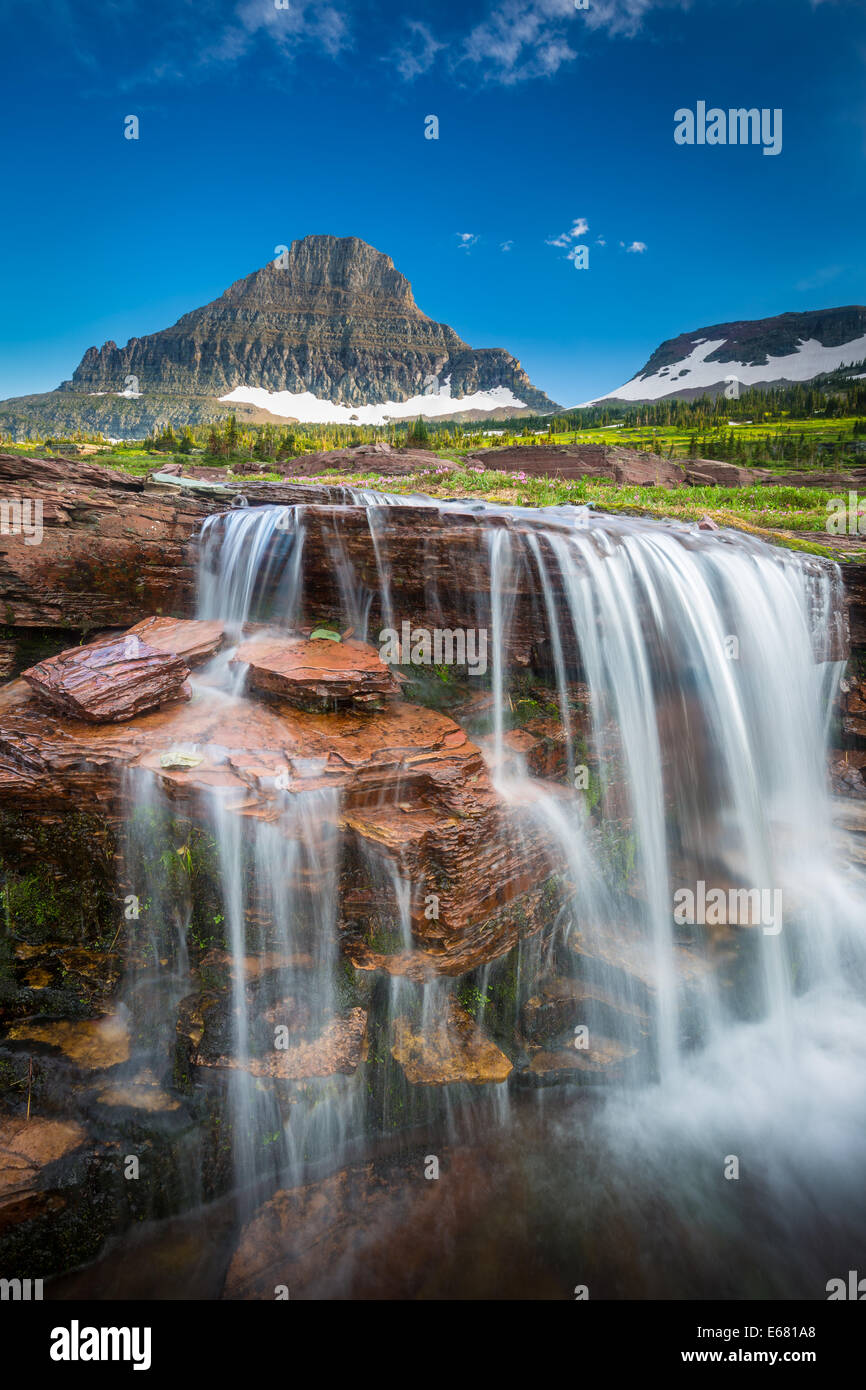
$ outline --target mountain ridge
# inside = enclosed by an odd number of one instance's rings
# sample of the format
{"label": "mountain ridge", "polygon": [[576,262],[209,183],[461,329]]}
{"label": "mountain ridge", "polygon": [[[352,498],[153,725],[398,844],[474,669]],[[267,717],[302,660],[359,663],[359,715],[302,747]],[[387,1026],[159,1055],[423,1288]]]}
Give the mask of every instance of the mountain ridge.
{"label": "mountain ridge", "polygon": [[672,397],[693,398],[702,394],[719,395],[736,380],[741,386],[763,388],[809,382],[826,373],[866,359],[866,306],[850,305],[829,309],[793,311],[757,320],[739,320],[688,331],[660,343],[641,370],[623,386],[586,404],[604,401],[644,402]]}

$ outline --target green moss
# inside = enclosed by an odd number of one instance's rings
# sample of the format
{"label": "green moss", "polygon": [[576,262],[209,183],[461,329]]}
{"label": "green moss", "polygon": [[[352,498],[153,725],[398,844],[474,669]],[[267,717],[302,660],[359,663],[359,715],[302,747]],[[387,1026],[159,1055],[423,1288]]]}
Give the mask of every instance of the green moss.
{"label": "green moss", "polygon": [[18,813],[0,813],[0,874],[3,886],[4,922],[9,935],[35,944],[47,940],[105,944],[114,937],[118,922],[118,899],[114,884],[113,857],[116,843],[110,827],[99,818],[83,813],[68,814],[52,825],[40,825]]}
{"label": "green moss", "polygon": [[391,924],[385,924],[379,919],[370,925],[365,935],[364,940],[371,950],[379,954],[388,955],[396,954],[404,949],[404,943],[402,931]]}

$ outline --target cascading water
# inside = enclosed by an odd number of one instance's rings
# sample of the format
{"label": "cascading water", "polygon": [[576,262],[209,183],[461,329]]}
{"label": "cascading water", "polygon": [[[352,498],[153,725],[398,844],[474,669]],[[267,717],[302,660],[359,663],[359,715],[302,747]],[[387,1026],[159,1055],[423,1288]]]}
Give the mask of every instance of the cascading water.
{"label": "cascading water", "polygon": [[[366,1045],[380,1065],[375,1085],[335,1074],[301,1084],[263,1060],[274,1029],[294,1015],[304,1039],[322,1038],[352,1011],[340,993],[345,825],[353,821],[337,789],[282,794],[268,820],[246,812],[244,797],[213,787],[201,812],[217,847],[231,991],[222,1054],[212,1060],[227,1073],[235,1183],[248,1189],[264,1174],[296,1187],[319,1165],[336,1168],[365,1136],[415,1124],[439,1126],[444,1144],[510,1124],[513,1144],[536,1125],[525,1166],[546,1205],[558,1207],[536,1145],[540,1125],[559,1154],[581,1150],[581,1175],[561,1179],[569,1202],[588,1198],[616,1224],[614,1184],[600,1172],[605,1163],[632,1190],[638,1226],[643,1193],[663,1205],[664,1247],[690,1211],[710,1207],[709,1226],[736,1246],[758,1206],[767,1238],[779,1244],[759,1292],[784,1288],[783,1203],[795,1192],[831,1216],[853,1202],[853,1173],[866,1154],[863,1138],[846,1131],[841,1147],[818,1137],[812,1154],[795,1154],[798,1123],[831,1133],[844,1112],[863,1118],[864,884],[859,870],[838,860],[824,762],[830,713],[842,667],[832,659],[841,608],[836,567],[777,550],[739,534],[591,514],[587,509],[509,509],[357,493],[346,500],[365,511],[373,563],[363,572],[336,510],[314,527],[331,575],[330,597],[311,593],[306,574],[310,530],[306,508],[244,507],[208,520],[201,537],[200,617],[225,621],[232,644],[198,675],[194,690],[236,702],[242,685],[228,664],[239,639],[330,622],[373,644],[381,631],[462,613],[488,635],[491,666],[476,698],[454,701],[456,716],[480,740],[516,859],[537,839],[556,863],[557,905],[550,928],[520,930],[517,943],[464,972],[391,968],[363,1005],[377,1020]],[[439,1039],[455,1003],[498,1039],[532,1036],[527,1018],[552,1020],[510,1077],[481,1086],[420,1084],[410,1065],[418,1039]],[[430,507],[445,523],[470,518],[479,538],[472,605],[459,566],[426,577],[424,612],[400,610],[402,577],[389,548],[392,526],[404,505]],[[412,964],[424,891],[403,851],[372,838],[359,855],[369,898],[390,903],[393,957]],[[556,724],[553,771],[541,772],[515,734],[522,706],[541,708],[514,653],[529,610],[546,718]],[[543,1119],[563,1077],[604,1083],[605,1104],[590,1116]],[[737,1213],[721,1173],[732,1155],[751,1173],[763,1154],[785,1169],[777,1186],[752,1187]],[[397,822],[405,793],[399,780],[364,803]],[[601,1270],[602,1287],[651,1290],[651,1275],[636,1266],[631,1286]],[[592,1222],[584,1213],[572,1229],[576,1241],[593,1241]],[[527,1100],[518,1118],[505,1102],[516,1089]]]}

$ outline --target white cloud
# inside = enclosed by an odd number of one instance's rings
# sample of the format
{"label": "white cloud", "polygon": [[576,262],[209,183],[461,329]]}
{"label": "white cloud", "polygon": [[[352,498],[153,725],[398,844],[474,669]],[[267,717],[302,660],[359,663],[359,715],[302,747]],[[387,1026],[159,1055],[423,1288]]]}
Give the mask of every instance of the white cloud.
{"label": "white cloud", "polygon": [[514,244],[513,240],[506,240],[500,244],[500,248],[502,252],[510,252]]}
{"label": "white cloud", "polygon": [[467,36],[456,65],[471,63],[481,68],[485,82],[496,81],[509,85],[534,78],[552,76],[578,56],[572,42],[579,39],[583,30],[606,31],[611,37],[633,37],[640,30],[645,16],[655,9],[689,9],[693,0],[592,0],[588,10],[575,11],[574,0],[502,0]]}
{"label": "white cloud", "polygon": [[[578,58],[577,45],[585,36],[598,33],[627,38],[637,33],[652,10],[688,10],[693,0],[591,0],[588,10],[574,10],[574,0],[488,0],[479,22],[449,18],[436,22],[439,37],[425,20],[409,17],[386,59],[403,81],[411,81],[432,69],[443,49],[450,49],[449,71],[459,78],[470,69],[472,82],[511,84],[554,75]],[[117,78],[123,90],[147,82],[186,81],[217,68],[260,58],[263,44],[275,48],[279,56],[291,61],[300,52],[316,52],[335,61],[365,37],[353,20],[356,7],[350,0],[291,0],[285,9],[277,9],[274,0],[194,0],[181,5],[156,2],[148,8],[148,25],[138,32],[142,69]],[[72,57],[92,68],[96,63],[91,37],[96,27],[127,31],[138,0],[75,0],[40,0],[40,9],[55,29],[65,33]],[[10,7],[7,0],[0,0],[0,10]]]}
{"label": "white cloud", "polygon": [[627,253],[632,253],[641,254],[645,253],[647,249],[647,245],[640,241],[633,241],[626,249]]}
{"label": "white cloud", "polygon": [[477,244],[479,240],[479,234],[465,233],[456,233],[458,240],[459,249],[469,250],[473,246]]}
{"label": "white cloud", "polygon": [[575,219],[570,230],[562,233],[555,237],[547,239],[546,244],[560,248],[566,248],[573,241],[586,234],[589,230],[589,225],[585,218],[580,217]]}
{"label": "white cloud", "polygon": [[475,64],[482,68],[484,81],[498,81],[508,85],[532,78],[553,75],[564,65],[578,56],[567,40],[567,30],[575,16],[573,0],[505,0],[472,29],[464,41],[459,62]]}
{"label": "white cloud", "polygon": [[411,81],[428,71],[435,61],[437,53],[447,46],[437,40],[428,26],[419,20],[404,20],[404,26],[408,31],[408,35],[401,45],[392,50],[385,61],[391,61],[404,81]]}
{"label": "white cloud", "polygon": [[272,0],[244,0],[235,9],[234,21],[224,27],[211,47],[201,52],[200,59],[203,64],[236,61],[246,56],[261,36],[268,37],[283,53],[290,54],[302,43],[310,43],[321,48],[329,57],[336,57],[350,43],[346,19],[337,4],[315,4],[308,0],[292,0],[287,9],[277,9]]}
{"label": "white cloud", "polygon": [[605,237],[599,236],[596,240],[595,244],[601,247],[605,247],[607,244]]}
{"label": "white cloud", "polygon": [[588,27],[593,30],[604,29],[612,36],[633,37],[640,29],[644,19],[650,11],[661,8],[670,8],[686,10],[691,7],[692,0],[591,0],[590,6],[583,16]]}

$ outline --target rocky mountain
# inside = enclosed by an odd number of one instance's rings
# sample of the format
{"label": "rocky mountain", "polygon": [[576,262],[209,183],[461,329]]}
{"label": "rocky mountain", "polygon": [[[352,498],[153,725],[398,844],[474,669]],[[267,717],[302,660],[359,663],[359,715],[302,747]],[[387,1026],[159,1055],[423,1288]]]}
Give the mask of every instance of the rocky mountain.
{"label": "rocky mountain", "polygon": [[598,399],[634,402],[650,401],[676,396],[686,398],[724,393],[735,377],[740,386],[765,388],[808,382],[846,366],[863,366],[866,355],[866,306],[849,306],[840,308],[785,314],[770,318],[721,324],[685,333],[662,343],[630,382]]}
{"label": "rocky mountain", "polygon": [[534,387],[516,359],[503,349],[472,349],[451,328],[428,317],[416,305],[410,283],[387,256],[355,237],[309,236],[293,243],[280,258],[231,285],[218,299],[183,316],[174,326],[120,346],[113,342],[88,349],[63,390],[80,395],[135,393],[237,401],[293,419],[347,419],[368,407],[382,407],[374,414],[397,416],[418,413],[441,416],[468,410],[553,410],[556,404]]}

